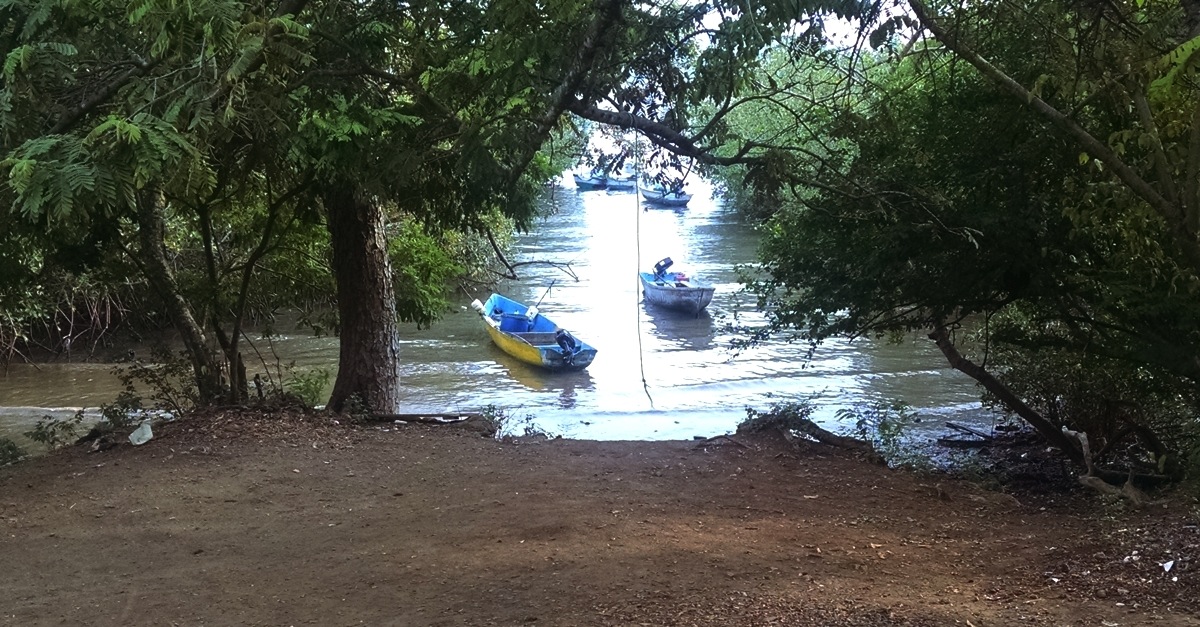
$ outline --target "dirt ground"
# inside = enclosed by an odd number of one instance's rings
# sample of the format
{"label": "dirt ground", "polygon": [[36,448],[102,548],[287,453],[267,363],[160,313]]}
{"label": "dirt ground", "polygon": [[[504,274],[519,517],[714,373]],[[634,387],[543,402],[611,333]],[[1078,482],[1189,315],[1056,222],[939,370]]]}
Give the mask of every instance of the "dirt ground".
{"label": "dirt ground", "polygon": [[1169,495],[1146,511],[1131,511],[1085,491],[1004,494],[964,482],[885,469],[828,447],[764,437],[685,442],[494,441],[469,426],[346,427],[321,416],[307,419],[218,414],[157,427],[152,442],[94,453],[78,448],[0,470],[0,624],[19,625],[889,625],[1200,625],[1200,507],[1192,496]]}

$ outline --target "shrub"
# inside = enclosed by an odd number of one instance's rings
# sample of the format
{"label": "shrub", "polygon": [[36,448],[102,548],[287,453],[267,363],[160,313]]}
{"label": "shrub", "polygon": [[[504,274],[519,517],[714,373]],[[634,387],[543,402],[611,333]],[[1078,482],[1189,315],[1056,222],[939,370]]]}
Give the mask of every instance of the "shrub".
{"label": "shrub", "polygon": [[799,400],[772,404],[765,413],[752,408],[746,408],[747,417],[737,426],[737,432],[752,433],[765,431],[775,428],[782,429],[790,432],[799,430],[800,423],[809,420],[814,408],[809,400]]}
{"label": "shrub", "polygon": [[27,456],[26,452],[17,444],[7,437],[0,437],[0,466],[12,464],[22,460]]}
{"label": "shrub", "polygon": [[30,439],[44,445],[53,450],[74,442],[77,438],[78,428],[84,419],[83,410],[79,410],[71,419],[61,419],[47,415],[38,420],[33,429],[23,434]]}
{"label": "shrub", "polygon": [[326,368],[320,368],[309,371],[292,371],[291,375],[284,381],[284,387],[301,399],[306,406],[311,408],[321,404],[332,376],[332,372]]}
{"label": "shrub", "polygon": [[488,426],[488,430],[495,438],[514,437],[543,437],[548,439],[555,436],[534,423],[537,416],[528,413],[522,416],[517,416],[505,410],[494,405],[488,405],[480,411],[483,421]]}
{"label": "shrub", "polygon": [[932,462],[928,456],[915,450],[904,438],[905,431],[919,420],[910,406],[901,401],[892,401],[857,405],[851,408],[837,411],[839,421],[854,423],[853,431],[856,437],[869,441],[890,465],[918,469],[928,469],[932,467]]}
{"label": "shrub", "polygon": [[141,396],[127,389],[118,394],[113,404],[101,404],[100,411],[103,423],[107,423],[108,427],[115,430],[121,430],[133,427],[139,421],[134,418],[143,411]]}

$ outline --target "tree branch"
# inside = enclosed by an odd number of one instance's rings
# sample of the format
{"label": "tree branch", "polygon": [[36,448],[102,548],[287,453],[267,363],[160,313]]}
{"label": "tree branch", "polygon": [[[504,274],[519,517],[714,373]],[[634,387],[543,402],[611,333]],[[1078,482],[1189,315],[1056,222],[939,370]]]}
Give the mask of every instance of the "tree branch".
{"label": "tree branch", "polygon": [[619,19],[623,0],[603,0],[597,3],[597,12],[588,29],[562,79],[551,94],[547,108],[539,119],[533,136],[527,144],[524,151],[512,166],[507,187],[511,189],[523,173],[576,93],[586,77],[602,47],[601,42],[612,26]]}
{"label": "tree branch", "polygon": [[[251,74],[262,66],[266,60],[265,50],[269,43],[283,31],[279,26],[273,25],[267,32],[253,59],[247,66],[243,75]],[[272,14],[272,19],[283,17],[287,15],[298,16],[309,0],[282,0]],[[220,85],[209,94],[208,100],[216,100],[225,96],[232,90],[236,81],[223,80]]]}
{"label": "tree branch", "polygon": [[692,158],[699,162],[715,165],[729,165],[753,163],[761,160],[757,157],[748,156],[748,152],[759,145],[748,142],[734,157],[719,157],[696,145],[692,139],[665,124],[629,113],[604,110],[591,106],[576,98],[572,98],[566,108],[579,117],[601,123],[641,131],[655,144],[676,154]]}
{"label": "tree branch", "polygon": [[1131,95],[1140,121],[1152,143],[1152,159],[1156,175],[1167,200],[1175,206],[1179,206],[1179,198],[1176,188],[1161,140],[1160,134],[1156,125],[1145,93],[1143,89],[1135,89]]}
{"label": "tree branch", "polygon": [[81,118],[105,103],[134,78],[141,76],[147,73],[157,65],[157,60],[149,62],[137,57],[133,62],[134,66],[116,78],[86,100],[78,107],[65,114],[46,134],[53,135],[61,134],[68,130]]}
{"label": "tree branch", "polygon": [[939,323],[929,335],[935,342],[952,367],[975,380],[1034,428],[1051,444],[1062,450],[1067,457],[1080,466],[1085,466],[1089,463],[1073,439],[1068,437],[1040,414],[1028,405],[988,371],[964,357],[953,344],[945,325]]}
{"label": "tree branch", "polygon": [[1026,106],[1052,126],[1077,143],[1095,158],[1106,164],[1116,177],[1160,215],[1177,235],[1176,239],[1195,268],[1200,268],[1200,250],[1192,230],[1188,228],[1180,207],[1172,203],[1116,155],[1114,151],[1079,125],[1072,119],[1035,95],[959,40],[930,15],[921,0],[909,0],[909,4],[920,22],[939,41],[955,54],[968,62],[1003,90]]}

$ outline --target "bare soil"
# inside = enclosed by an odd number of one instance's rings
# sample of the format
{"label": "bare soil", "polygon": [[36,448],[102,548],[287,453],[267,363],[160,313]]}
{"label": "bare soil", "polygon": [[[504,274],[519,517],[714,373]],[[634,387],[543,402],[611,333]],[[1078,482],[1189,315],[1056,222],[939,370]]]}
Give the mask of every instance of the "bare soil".
{"label": "bare soil", "polygon": [[158,427],[152,442],[90,454],[82,446],[0,470],[0,624],[19,625],[890,625],[1200,625],[1200,536],[1195,498],[1177,493],[1140,512],[1082,490],[1002,493],[961,481],[886,469],[829,447],[763,436],[691,442],[494,441],[469,426],[349,427],[321,417],[218,413]]}

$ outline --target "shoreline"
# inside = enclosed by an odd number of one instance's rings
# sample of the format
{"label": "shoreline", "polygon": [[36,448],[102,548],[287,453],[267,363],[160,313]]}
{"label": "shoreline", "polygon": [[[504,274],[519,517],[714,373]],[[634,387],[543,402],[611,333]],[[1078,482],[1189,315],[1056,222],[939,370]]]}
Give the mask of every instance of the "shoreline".
{"label": "shoreline", "polygon": [[[1194,529],[1196,505],[1180,496],[1142,512],[1110,506],[1088,493],[1003,494],[964,482],[886,469],[825,446],[762,436],[710,441],[491,440],[477,426],[394,426],[383,429],[335,425],[325,416],[219,412],[158,426],[150,443],[89,454],[77,448],[0,469],[1,547],[11,565],[0,578],[11,599],[0,623],[17,625],[122,623],[492,625],[716,625],[811,624],[834,625],[1075,625],[1117,624],[1200,625],[1200,602],[1195,597],[1200,533]],[[1177,560],[1171,573],[1159,565],[1169,553]]]}

